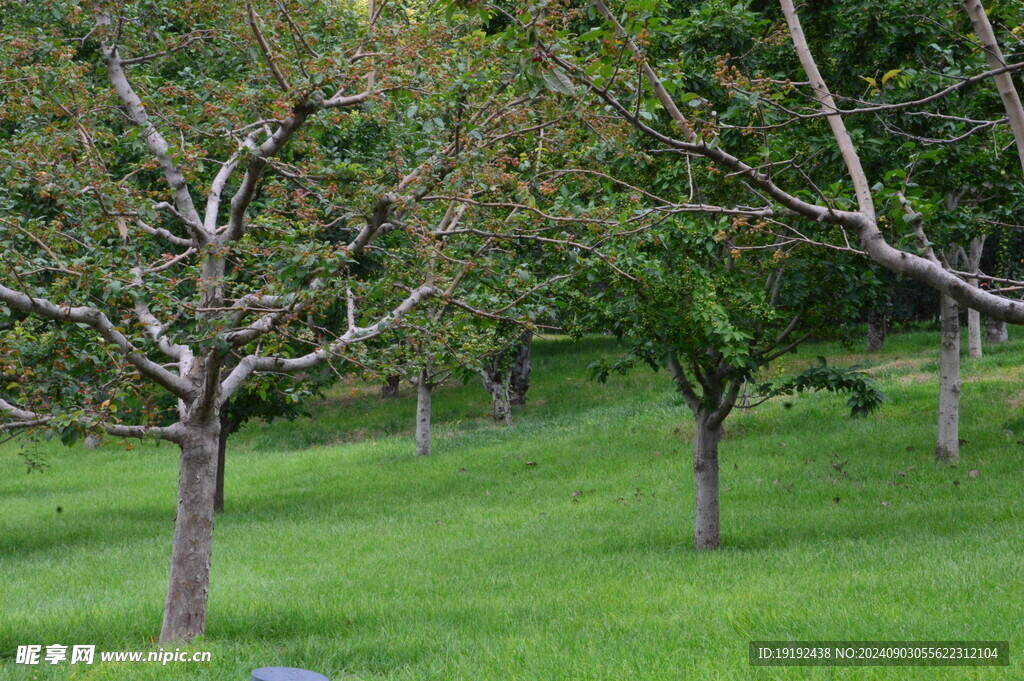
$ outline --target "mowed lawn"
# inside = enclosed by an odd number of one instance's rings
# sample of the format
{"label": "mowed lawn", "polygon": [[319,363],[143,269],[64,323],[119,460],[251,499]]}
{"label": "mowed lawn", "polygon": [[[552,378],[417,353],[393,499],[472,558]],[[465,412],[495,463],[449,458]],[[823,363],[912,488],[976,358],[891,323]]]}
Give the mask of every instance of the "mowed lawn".
{"label": "mowed lawn", "polygon": [[[557,337],[537,342],[529,404],[508,430],[489,424],[487,395],[478,383],[448,385],[435,395],[435,454],[426,460],[412,455],[413,397],[381,401],[372,385],[337,388],[311,421],[249,425],[228,447],[226,513],[217,519],[207,637],[190,648],[212,652],[212,662],[15,666],[18,644],[95,644],[98,650],[160,650],[153,638],[159,630],[175,509],[176,453],[169,445],[111,443],[94,451],[27,443],[27,449],[50,460],[47,472],[28,474],[16,442],[0,447],[0,679],[209,679],[244,681],[255,666],[302,666],[341,679],[509,681],[787,679],[1024,679],[1024,336],[963,365],[962,464],[954,467],[933,464],[937,333],[917,332],[890,338],[885,353],[866,358],[834,345],[809,346],[786,361],[787,371],[828,353],[835,363],[870,365],[891,400],[869,419],[851,420],[842,398],[823,394],[781,399],[730,417],[721,450],[723,551],[698,555],[692,548],[691,417],[672,392],[668,375],[642,370],[600,386],[587,378],[587,364],[617,351],[613,339],[597,338],[578,344]],[[749,667],[746,647],[749,640],[1010,640],[1010,668],[868,667]]]}

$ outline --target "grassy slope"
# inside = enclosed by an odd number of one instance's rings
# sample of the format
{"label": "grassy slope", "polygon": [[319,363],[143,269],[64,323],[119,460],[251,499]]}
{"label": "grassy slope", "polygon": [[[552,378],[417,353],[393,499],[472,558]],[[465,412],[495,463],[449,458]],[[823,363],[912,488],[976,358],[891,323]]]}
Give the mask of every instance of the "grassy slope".
{"label": "grassy slope", "polygon": [[[919,333],[892,338],[885,354],[869,359],[892,400],[869,420],[849,420],[838,397],[800,395],[787,410],[781,399],[731,418],[722,448],[724,546],[716,555],[692,552],[689,419],[670,391],[666,375],[641,371],[600,386],[586,380],[585,365],[616,350],[610,340],[594,338],[580,347],[556,339],[538,344],[531,403],[512,430],[500,431],[486,423],[486,393],[476,384],[443,388],[435,398],[438,439],[429,461],[411,456],[412,399],[381,402],[367,388],[351,387],[322,407],[316,421],[251,427],[234,438],[228,464],[227,513],[217,523],[207,639],[193,647],[214,652],[212,664],[23,667],[0,661],[0,678],[153,679],[245,679],[256,666],[283,665],[316,669],[336,679],[644,679],[1024,679],[1022,494],[1024,369],[1021,339],[964,366],[963,464],[953,469],[932,464],[936,335]],[[176,455],[168,445],[86,451],[53,449],[48,473],[28,475],[11,445],[0,453],[0,654],[10,658],[17,644],[95,644],[102,650],[156,649],[174,511]],[[749,668],[745,650],[749,639],[1009,639],[1017,660],[1012,668]],[[839,348],[815,346],[788,361],[793,366]]]}

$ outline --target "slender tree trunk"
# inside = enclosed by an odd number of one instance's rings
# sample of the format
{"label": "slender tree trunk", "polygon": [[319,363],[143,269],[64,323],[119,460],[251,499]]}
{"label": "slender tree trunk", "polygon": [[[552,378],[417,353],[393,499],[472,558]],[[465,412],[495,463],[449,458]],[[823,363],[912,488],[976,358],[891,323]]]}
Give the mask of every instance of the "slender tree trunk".
{"label": "slender tree trunk", "polygon": [[521,335],[520,343],[516,349],[511,368],[510,387],[510,400],[512,405],[523,407],[526,403],[526,396],[529,386],[529,377],[531,369],[531,356],[533,336],[533,332],[527,330]]}
{"label": "slender tree trunk", "polygon": [[400,387],[400,376],[396,374],[387,377],[381,388],[381,398],[386,399],[399,397]]}
{"label": "slender tree trunk", "polygon": [[173,542],[168,591],[160,637],[160,643],[186,642],[204,634],[208,595],[214,521],[214,503],[220,423],[213,423],[190,427],[180,442],[181,456],[178,491],[178,503]]}
{"label": "slender tree trunk", "polygon": [[[967,309],[968,353],[970,358],[981,358],[983,355],[981,333],[981,319],[980,314],[976,309]],[[975,274],[979,272],[981,259],[985,241],[985,237],[975,237],[970,241],[967,253],[967,261],[968,271]],[[975,275],[967,279],[970,286],[979,287],[979,280]]]}
{"label": "slender tree trunk", "polygon": [[959,433],[960,367],[960,332],[957,302],[947,296],[941,294],[940,315],[940,375],[936,456],[936,461],[955,462],[959,461]]}
{"label": "slender tree trunk", "polygon": [[1008,342],[1008,331],[1006,322],[985,316],[985,341],[989,344],[1001,344]]}
{"label": "slender tree trunk", "polygon": [[431,384],[426,371],[421,371],[416,383],[417,391],[416,442],[416,455],[421,456],[428,456],[431,452],[431,406],[433,385]]}
{"label": "slender tree trunk", "polygon": [[224,485],[226,450],[226,446],[230,436],[237,432],[241,425],[240,419],[230,419],[226,417],[222,417],[221,422],[221,426],[218,438],[218,447],[216,477],[216,485],[214,503],[214,509],[216,513],[222,513],[224,510]]}
{"label": "slender tree trunk", "polygon": [[886,320],[884,312],[874,308],[868,310],[867,321],[867,352],[876,352],[881,351],[884,345],[886,333]]}
{"label": "slender tree trunk", "polygon": [[694,440],[695,525],[695,549],[700,550],[714,550],[720,548],[719,479],[718,443],[722,434],[717,424],[712,424],[706,412],[699,411],[696,416]]}
{"label": "slender tree trunk", "polygon": [[981,324],[980,315],[977,310],[967,309],[968,348],[968,353],[970,358],[980,358],[983,356],[981,332]]}
{"label": "slender tree trunk", "polygon": [[224,477],[226,450],[227,441],[230,436],[223,424],[218,437],[218,446],[216,468],[215,495],[214,496],[214,509],[215,513],[222,513],[224,510]]}

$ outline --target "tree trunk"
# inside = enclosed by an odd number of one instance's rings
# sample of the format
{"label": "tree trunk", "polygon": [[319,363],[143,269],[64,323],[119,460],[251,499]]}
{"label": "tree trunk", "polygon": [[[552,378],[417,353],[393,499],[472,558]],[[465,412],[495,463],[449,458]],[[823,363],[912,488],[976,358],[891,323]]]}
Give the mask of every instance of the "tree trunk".
{"label": "tree trunk", "polygon": [[180,441],[181,454],[178,490],[178,505],[175,523],[168,592],[159,643],[186,642],[204,634],[212,550],[212,540],[214,521],[214,503],[220,423],[216,421],[201,427],[191,426]]}
{"label": "tree trunk", "polygon": [[511,426],[512,422],[511,403],[508,384],[498,381],[489,381],[485,379],[485,385],[490,393],[492,398],[492,416],[495,423],[505,426]]}
{"label": "tree trunk", "polygon": [[229,435],[226,428],[222,427],[218,437],[218,445],[214,502],[214,509],[215,513],[222,513],[224,510],[224,477],[226,446]]}
{"label": "tree trunk", "polygon": [[216,484],[214,502],[214,509],[216,513],[222,513],[224,510],[224,481],[225,469],[226,447],[229,437],[236,432],[237,432],[241,425],[240,419],[230,419],[222,416],[220,432],[218,438],[218,447],[216,477]]}
{"label": "tree trunk", "polygon": [[512,426],[512,421],[510,391],[511,376],[510,365],[510,359],[506,350],[493,356],[489,357],[479,371],[484,385],[492,397],[492,417],[498,425]]}
{"label": "tree trunk", "polygon": [[512,362],[510,382],[510,401],[512,405],[521,406],[526,405],[526,394],[529,387],[529,377],[531,369],[531,356],[533,336],[533,332],[528,330],[523,332]]}
{"label": "tree trunk", "polygon": [[[981,358],[983,354],[981,336],[981,320],[979,311],[969,308],[967,312],[968,344],[968,353],[970,358]],[[978,274],[986,237],[975,237],[970,241],[967,253],[967,263],[968,271],[974,275]],[[967,278],[969,284],[975,288],[979,287],[979,279],[975,275]]]}
{"label": "tree trunk", "polygon": [[877,352],[883,349],[886,333],[886,320],[884,312],[873,308],[868,311],[867,320],[867,352]]}
{"label": "tree trunk", "polygon": [[695,549],[700,550],[714,550],[720,548],[719,478],[718,444],[722,433],[718,426],[711,423],[707,413],[697,412],[694,439],[695,526]]}
{"label": "tree trunk", "polygon": [[400,376],[396,374],[387,377],[385,382],[381,388],[381,398],[386,399],[399,397],[400,381]]}
{"label": "tree trunk", "polygon": [[942,462],[959,462],[959,435],[958,431],[960,390],[960,333],[958,311],[958,306],[954,300],[941,294],[940,317],[940,383],[939,388],[936,460]]}
{"label": "tree trunk", "polygon": [[1001,344],[1008,342],[1008,331],[1006,322],[985,316],[985,339],[988,344]]}
{"label": "tree trunk", "polygon": [[970,358],[980,358],[983,356],[981,332],[980,314],[977,310],[969,309],[967,311],[968,347],[968,353]]}
{"label": "tree trunk", "polygon": [[431,452],[431,417],[432,385],[429,380],[426,371],[421,371],[416,384],[417,390],[416,442],[416,455],[421,456],[428,456]]}

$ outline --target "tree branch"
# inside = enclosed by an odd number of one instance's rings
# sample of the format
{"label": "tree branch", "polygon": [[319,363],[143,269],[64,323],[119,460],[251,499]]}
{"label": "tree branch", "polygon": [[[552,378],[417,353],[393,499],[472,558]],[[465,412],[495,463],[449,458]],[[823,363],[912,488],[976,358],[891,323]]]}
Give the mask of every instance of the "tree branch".
{"label": "tree branch", "polygon": [[103,313],[96,309],[82,306],[74,307],[67,306],[62,307],[44,299],[31,297],[0,284],[0,301],[25,312],[38,315],[56,321],[83,324],[95,330],[103,339],[119,348],[127,360],[144,375],[180,398],[189,399],[193,396],[193,387],[187,380],[170,372],[141,353],[110,321]]}
{"label": "tree branch", "polygon": [[[993,76],[1016,142],[1019,161],[1024,171],[1024,108],[1009,71],[1004,71]],[[981,41],[989,67],[994,70],[1007,68],[1007,64],[1002,54],[986,12],[980,0],[964,0],[965,9],[970,18],[974,32]]]}
{"label": "tree branch", "polygon": [[219,393],[218,404],[224,404],[252,372],[269,371],[284,373],[293,373],[316,367],[339,353],[346,347],[354,343],[363,342],[379,336],[403,318],[419,303],[437,294],[437,289],[433,286],[424,285],[414,290],[395,308],[375,323],[367,327],[352,327],[331,343],[313,352],[294,358],[270,357],[251,354],[242,359],[223,381]]}
{"label": "tree branch", "polygon": [[145,142],[150,152],[157,160],[172,191],[176,208],[187,228],[198,245],[207,244],[212,236],[204,230],[190,193],[186,180],[170,156],[168,143],[151,123],[141,101],[130,84],[119,57],[117,46],[104,46],[103,50],[108,76],[133,123],[143,130]]}

